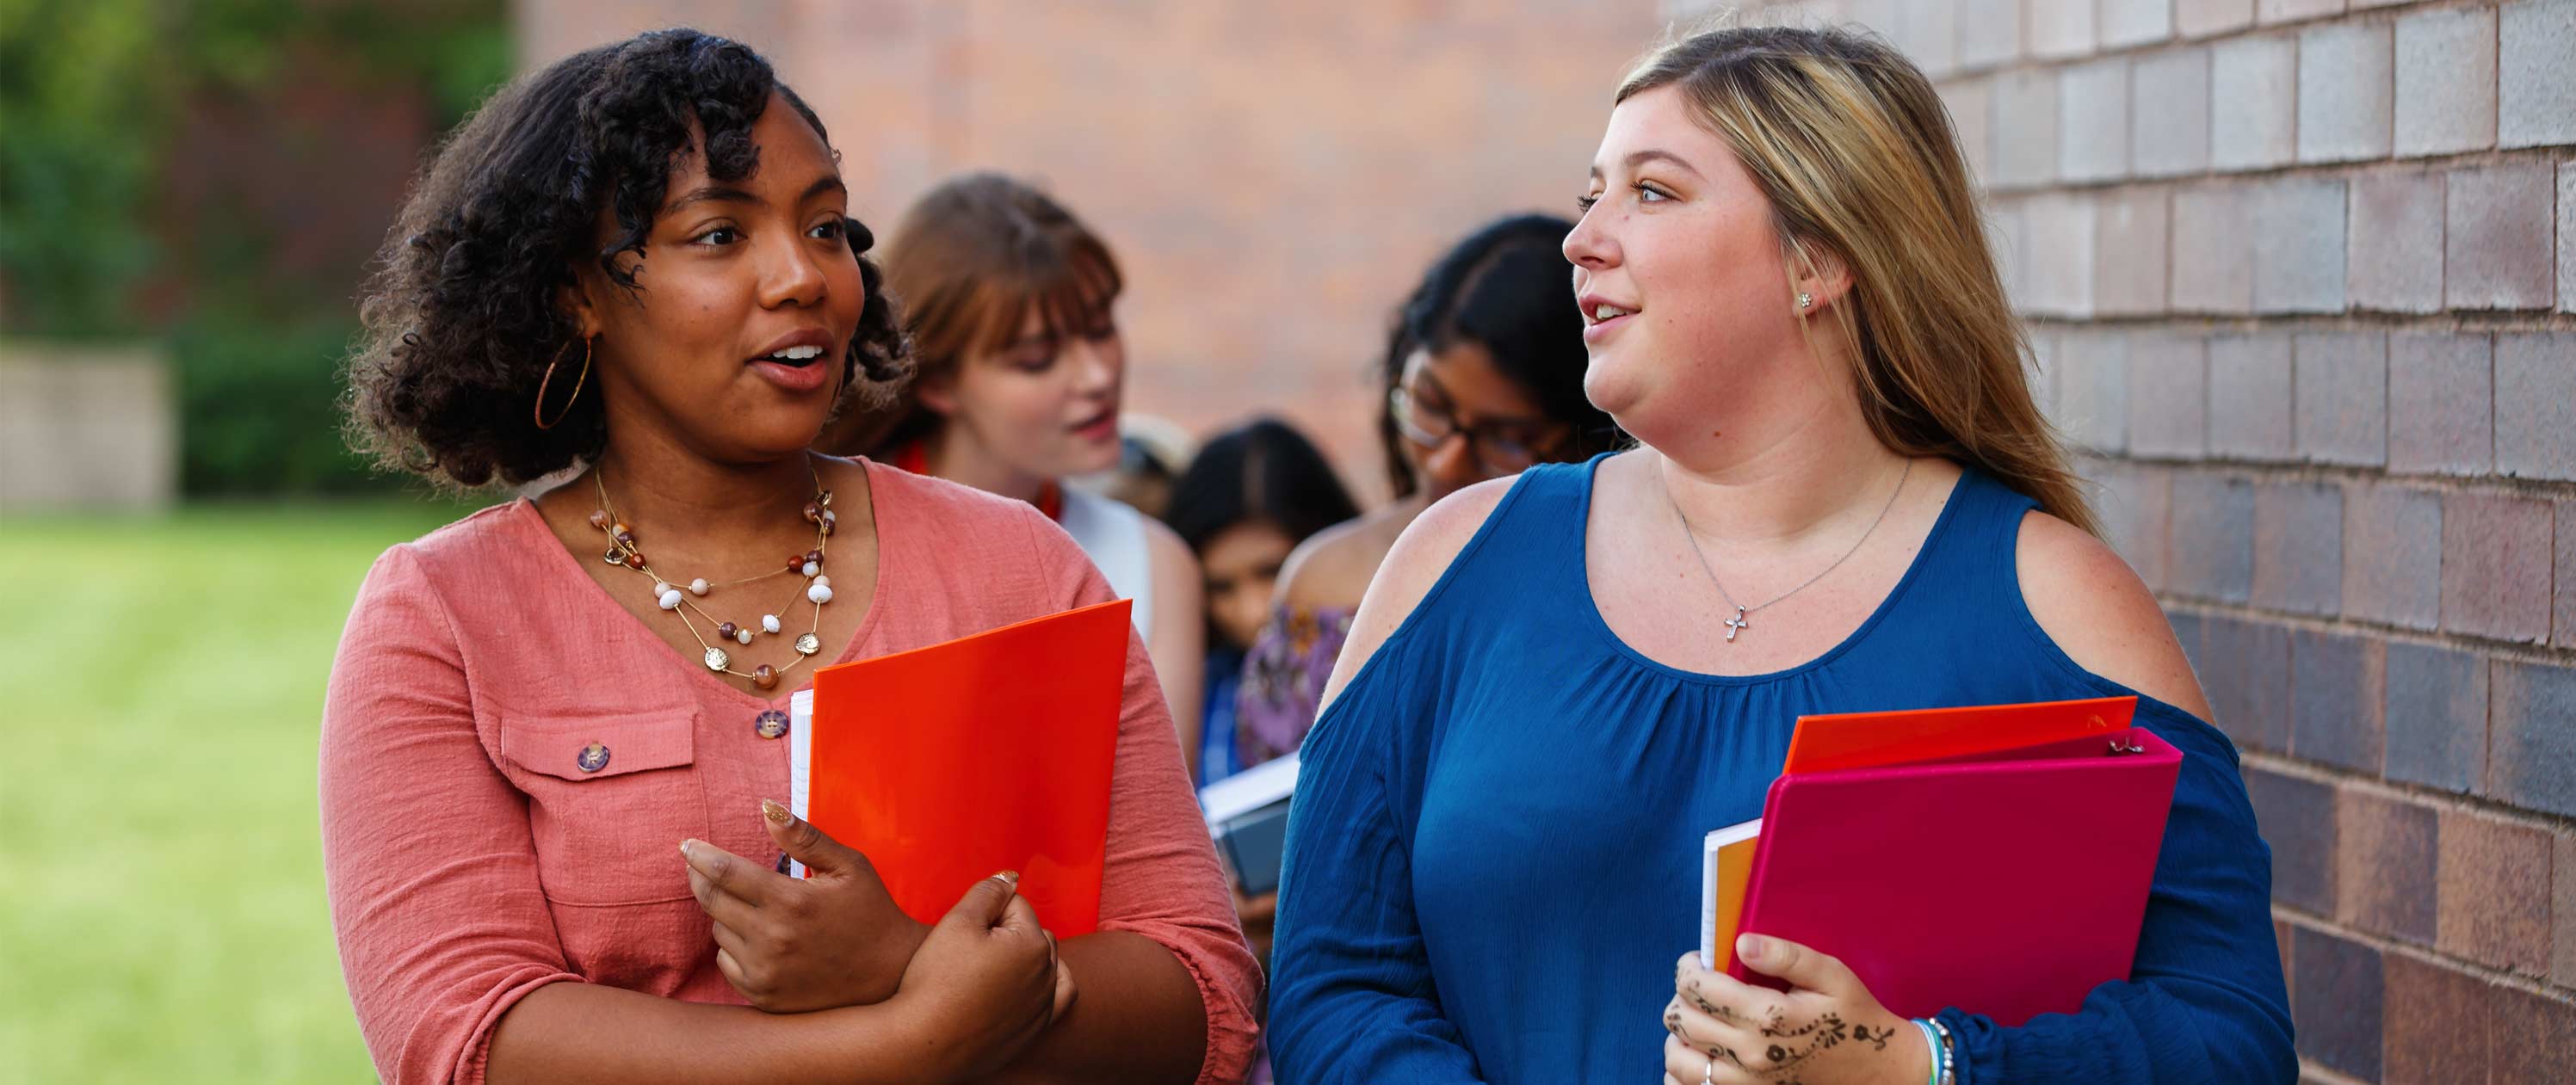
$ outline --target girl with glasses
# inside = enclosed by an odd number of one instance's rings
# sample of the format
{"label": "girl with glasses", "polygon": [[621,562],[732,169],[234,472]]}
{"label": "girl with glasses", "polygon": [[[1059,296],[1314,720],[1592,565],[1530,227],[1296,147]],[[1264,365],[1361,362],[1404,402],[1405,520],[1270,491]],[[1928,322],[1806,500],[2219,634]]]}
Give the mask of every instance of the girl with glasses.
{"label": "girl with glasses", "polygon": [[1386,398],[1380,426],[1395,502],[1325,530],[1296,549],[1281,572],[1272,618],[1248,654],[1237,718],[1236,760],[1246,767],[1295,750],[1315,715],[1321,691],[1363,593],[1395,540],[1423,509],[1462,488],[1546,462],[1574,461],[1611,446],[1617,434],[1609,417],[1584,399],[1582,321],[1565,302],[1566,265],[1559,249],[1572,222],[1547,215],[1523,215],[1492,222],[1457,244],[1434,263],[1397,313],[1380,366]]}

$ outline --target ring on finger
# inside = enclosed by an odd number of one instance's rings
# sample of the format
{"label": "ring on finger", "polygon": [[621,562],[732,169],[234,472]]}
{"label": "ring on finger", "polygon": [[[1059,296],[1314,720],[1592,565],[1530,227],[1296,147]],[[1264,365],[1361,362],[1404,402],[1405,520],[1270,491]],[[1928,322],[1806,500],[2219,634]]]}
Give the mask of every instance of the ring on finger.
{"label": "ring on finger", "polygon": [[1703,1085],[1712,1085],[1716,1059],[1711,1056],[1707,1061],[1703,1075]]}

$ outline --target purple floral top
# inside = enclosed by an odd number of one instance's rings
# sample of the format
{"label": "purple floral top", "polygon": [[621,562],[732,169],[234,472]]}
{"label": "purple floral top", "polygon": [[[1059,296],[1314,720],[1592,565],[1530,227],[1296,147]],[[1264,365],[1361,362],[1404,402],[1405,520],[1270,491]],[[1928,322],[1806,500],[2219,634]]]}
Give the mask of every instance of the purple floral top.
{"label": "purple floral top", "polygon": [[1236,713],[1236,763],[1243,769],[1296,751],[1316,717],[1322,693],[1350,630],[1355,608],[1329,607],[1305,611],[1281,606],[1257,636],[1246,657]]}

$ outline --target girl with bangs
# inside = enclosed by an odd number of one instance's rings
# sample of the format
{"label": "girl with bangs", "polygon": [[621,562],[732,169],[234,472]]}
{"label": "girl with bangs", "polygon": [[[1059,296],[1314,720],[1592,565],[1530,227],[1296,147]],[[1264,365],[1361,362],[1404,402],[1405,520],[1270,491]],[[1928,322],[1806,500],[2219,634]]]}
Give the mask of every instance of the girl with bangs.
{"label": "girl with bangs", "polygon": [[818,448],[874,459],[1033,504],[1066,531],[1099,569],[1117,596],[1134,599],[1134,620],[1168,700],[1183,750],[1196,750],[1204,639],[1200,571],[1190,549],[1169,528],[1127,506],[1062,484],[1065,478],[1114,468],[1122,452],[1119,421],[1126,366],[1125,347],[1112,311],[1124,286],[1119,266],[1101,239],[1055,200],[1028,184],[998,174],[975,174],[948,181],[921,197],[905,215],[893,236],[887,267],[888,288],[901,300],[918,375],[900,401],[886,409],[850,416],[829,429]]}
{"label": "girl with bangs", "polygon": [[[1282,1082],[1548,1082],[1629,1080],[1656,1063],[1668,1083],[1798,1082],[1807,1085],[2292,1082],[2299,1072],[2269,903],[2270,871],[2236,761],[2154,597],[2107,546],[2032,396],[2020,329],[2006,301],[1949,117],[1923,73],[1885,43],[1849,32],[1785,29],[1717,29],[1665,44],[1621,83],[1565,251],[1589,357],[1585,391],[1639,447],[1465,488],[1408,526],[1370,585],[1304,751],[1277,921],[1268,1044]],[[2130,975],[2096,987],[2078,1008],[2009,1027],[1956,1007],[1913,1022],[1888,1012],[1844,964],[1814,948],[1746,934],[1734,952],[1788,991],[1742,984],[1682,953],[1698,926],[1701,835],[1758,816],[1799,715],[2137,695],[2136,720],[2185,753]],[[1929,884],[1902,889],[1931,896],[1977,887]],[[1959,838],[1961,853],[2012,842]]]}

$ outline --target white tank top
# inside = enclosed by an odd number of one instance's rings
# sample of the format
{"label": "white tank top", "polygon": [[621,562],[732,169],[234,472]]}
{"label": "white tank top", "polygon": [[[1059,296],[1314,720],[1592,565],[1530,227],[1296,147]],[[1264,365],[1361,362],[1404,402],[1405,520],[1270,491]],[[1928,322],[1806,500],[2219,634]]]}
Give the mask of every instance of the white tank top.
{"label": "white tank top", "polygon": [[1101,571],[1115,595],[1134,600],[1131,618],[1140,635],[1150,641],[1152,629],[1152,579],[1143,514],[1123,503],[1065,486],[1061,491],[1063,503],[1059,523]]}

